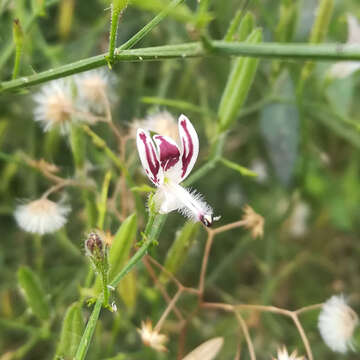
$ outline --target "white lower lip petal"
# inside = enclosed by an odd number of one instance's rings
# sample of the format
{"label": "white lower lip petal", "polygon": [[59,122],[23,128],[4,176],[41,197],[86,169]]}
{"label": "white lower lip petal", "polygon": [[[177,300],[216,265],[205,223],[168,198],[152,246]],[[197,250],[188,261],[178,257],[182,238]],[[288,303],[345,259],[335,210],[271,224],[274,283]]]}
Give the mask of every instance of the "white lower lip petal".
{"label": "white lower lip petal", "polygon": [[200,221],[209,226],[204,223],[204,218],[212,218],[213,213],[212,209],[206,202],[202,200],[202,196],[199,194],[194,192],[190,192],[186,189],[179,185],[173,182],[169,182],[169,183],[162,185],[163,191],[170,193],[174,197],[176,198],[179,204],[178,210],[184,215],[194,221]]}

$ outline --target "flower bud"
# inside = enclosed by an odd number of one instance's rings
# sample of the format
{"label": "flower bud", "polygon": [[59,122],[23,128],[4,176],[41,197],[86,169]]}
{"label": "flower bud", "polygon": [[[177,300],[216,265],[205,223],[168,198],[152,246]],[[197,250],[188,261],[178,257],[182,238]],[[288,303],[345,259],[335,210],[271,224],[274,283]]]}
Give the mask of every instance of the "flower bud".
{"label": "flower bud", "polygon": [[85,242],[85,246],[86,254],[91,257],[99,260],[103,258],[104,258],[105,249],[105,245],[101,237],[95,232],[91,232],[88,236]]}

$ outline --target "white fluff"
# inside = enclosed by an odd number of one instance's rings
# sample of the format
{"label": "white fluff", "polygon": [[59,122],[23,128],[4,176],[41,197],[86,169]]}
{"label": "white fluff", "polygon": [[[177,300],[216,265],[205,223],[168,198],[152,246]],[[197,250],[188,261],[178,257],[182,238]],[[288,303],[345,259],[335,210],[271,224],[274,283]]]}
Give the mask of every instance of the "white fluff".
{"label": "white fluff", "polygon": [[324,303],[318,321],[318,328],[323,339],[329,348],[335,352],[346,353],[349,349],[354,350],[354,346],[352,338],[355,327],[357,326],[359,322],[357,314],[347,304],[343,295],[334,295]]}
{"label": "white fluff", "polygon": [[31,233],[36,233],[41,235],[54,232],[60,229],[67,221],[66,215],[70,212],[70,207],[56,203],[45,198],[41,198],[26,204],[18,205],[14,213],[14,216],[18,225],[24,230]]}
{"label": "white fluff", "polygon": [[72,119],[73,104],[72,100],[70,83],[64,79],[60,79],[51,82],[43,86],[39,92],[32,97],[36,103],[34,111],[35,122],[36,121],[40,122],[45,132],[51,130],[56,127],[59,127],[62,134],[68,133],[70,127],[69,126]]}

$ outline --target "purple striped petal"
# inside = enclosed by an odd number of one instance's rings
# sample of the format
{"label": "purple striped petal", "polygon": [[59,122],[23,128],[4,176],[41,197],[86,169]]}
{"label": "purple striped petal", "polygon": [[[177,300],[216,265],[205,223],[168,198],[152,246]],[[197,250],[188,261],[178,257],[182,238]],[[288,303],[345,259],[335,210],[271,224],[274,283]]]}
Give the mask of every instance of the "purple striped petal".
{"label": "purple striped petal", "polygon": [[138,129],[137,134],[137,146],[139,155],[142,165],[146,172],[150,180],[157,186],[159,186],[163,180],[163,172],[160,163],[159,157],[154,145],[148,132],[142,129]]}
{"label": "purple striped petal", "polygon": [[175,166],[179,162],[180,156],[180,151],[176,142],[169,137],[160,135],[155,135],[154,140],[157,146],[160,155],[160,159],[161,165],[164,171],[166,171]]}
{"label": "purple striped petal", "polygon": [[192,169],[197,159],[198,154],[199,150],[199,142],[197,134],[191,122],[185,115],[180,115],[178,122],[179,132],[181,143],[181,161],[182,165],[181,172],[181,180],[184,180],[188,175]]}

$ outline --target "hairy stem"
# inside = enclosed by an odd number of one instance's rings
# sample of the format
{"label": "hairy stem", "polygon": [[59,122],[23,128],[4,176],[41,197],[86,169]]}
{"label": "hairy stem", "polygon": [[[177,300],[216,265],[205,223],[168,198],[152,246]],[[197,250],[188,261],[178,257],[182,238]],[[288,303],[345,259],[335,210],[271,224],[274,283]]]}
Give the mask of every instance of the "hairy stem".
{"label": "hairy stem", "polygon": [[[182,59],[188,57],[203,57],[207,55],[228,56],[240,56],[302,60],[322,60],[333,61],[360,60],[360,46],[350,45],[328,44],[313,45],[305,44],[291,44],[269,43],[251,44],[234,42],[216,41],[211,41],[211,48],[204,48],[201,42],[194,42],[176,45],[169,45],[129,50],[123,50],[122,47],[115,50],[114,62],[128,61],[126,62],[156,61],[166,59]],[[29,76],[13,80],[0,83],[0,92],[2,92],[24,88],[49,81],[103,66],[107,64],[106,53],[81,60]]]}

